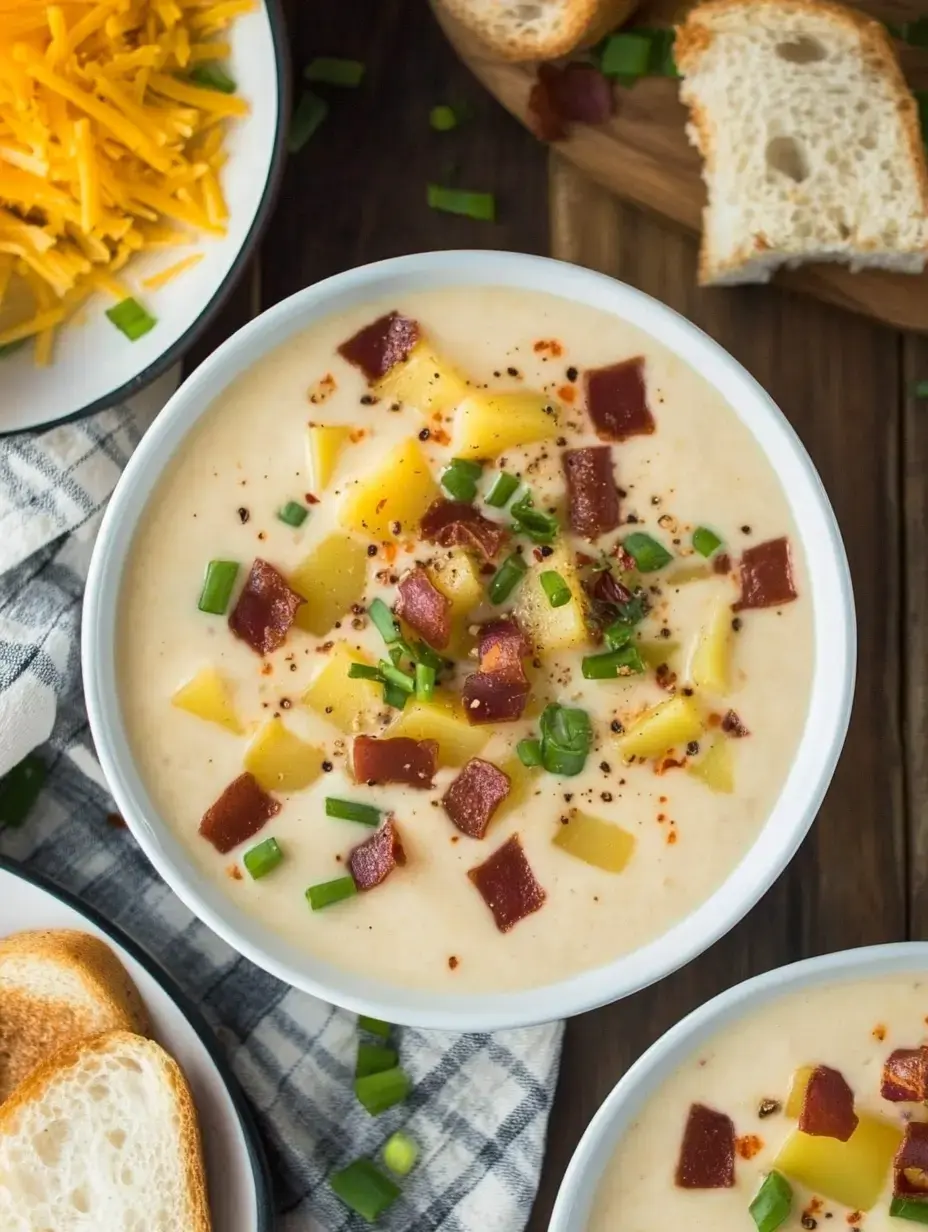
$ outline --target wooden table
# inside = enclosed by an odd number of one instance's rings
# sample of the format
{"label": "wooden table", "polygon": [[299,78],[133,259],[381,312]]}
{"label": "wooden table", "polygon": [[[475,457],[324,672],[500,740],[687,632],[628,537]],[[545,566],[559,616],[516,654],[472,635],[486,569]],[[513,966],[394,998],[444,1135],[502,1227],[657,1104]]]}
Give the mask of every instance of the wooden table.
{"label": "wooden table", "polygon": [[[296,72],[319,53],[362,59],[368,64],[364,89],[333,94],[331,114],[309,145],[289,162],[279,204],[259,255],[211,336],[198,347],[200,358],[255,312],[327,275],[377,259],[428,249],[481,247],[547,253],[610,273],[670,304],[717,339],[772,393],[807,445],[834,504],[849,554],[858,611],[860,653],[856,703],[847,746],[821,815],[791,867],[744,922],[700,959],[647,992],[569,1022],[541,1189],[528,1227],[543,1232],[568,1158],[594,1112],[622,1072],[659,1034],[700,1003],[741,979],[807,955],[928,934],[928,764],[923,698],[928,672],[928,407],[907,396],[914,379],[928,377],[928,340],[908,337],[805,298],[766,288],[702,291],[695,286],[695,245],[667,226],[609,198],[537,143],[474,82],[443,41],[423,0],[341,0],[325,4],[292,0],[290,35]],[[431,212],[424,203],[429,179],[496,193],[500,220],[487,224]],[[467,101],[474,118],[449,135],[431,132],[427,113],[437,102]]]}

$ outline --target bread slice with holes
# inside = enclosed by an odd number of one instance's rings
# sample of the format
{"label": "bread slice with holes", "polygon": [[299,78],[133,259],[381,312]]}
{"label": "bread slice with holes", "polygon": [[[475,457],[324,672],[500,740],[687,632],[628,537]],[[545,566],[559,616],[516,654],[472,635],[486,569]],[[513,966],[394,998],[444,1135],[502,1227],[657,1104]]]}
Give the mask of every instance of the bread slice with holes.
{"label": "bread slice with holes", "polygon": [[637,0],[439,0],[440,4],[482,40],[497,57],[512,61],[546,60],[565,55],[579,47],[591,45],[628,19],[637,6]]}
{"label": "bread slice with holes", "polygon": [[675,55],[682,78],[680,94],[690,113],[689,136],[703,156],[708,202],[704,212],[699,274],[701,283],[765,282],[779,266],[836,260],[857,269],[877,267],[908,273],[921,272],[928,256],[928,179],[916,105],[904,81],[890,38],[880,22],[827,0],[709,0],[691,11],[676,32]]}
{"label": "bread slice with holes", "polygon": [[5,1100],[23,1079],[61,1048],[107,1030],[118,1029],[146,1034],[150,1030],[147,1015],[137,989],[115,954],[98,937],[76,930],[41,930],[16,933],[0,940],[0,1100]]}
{"label": "bread slice with holes", "polygon": [[191,1093],[179,1066],[152,1040],[115,1030],[65,1049],[35,1071],[0,1109],[0,1229],[12,1232],[209,1232],[210,1224],[200,1138]]}

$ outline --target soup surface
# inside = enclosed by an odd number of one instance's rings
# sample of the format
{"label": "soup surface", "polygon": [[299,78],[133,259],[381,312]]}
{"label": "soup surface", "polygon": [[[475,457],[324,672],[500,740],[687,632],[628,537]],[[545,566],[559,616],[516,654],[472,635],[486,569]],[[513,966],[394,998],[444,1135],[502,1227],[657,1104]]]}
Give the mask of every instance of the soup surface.
{"label": "soup surface", "polygon": [[[782,487],[751,435],[708,384],[652,339],[616,317],[552,297],[490,287],[419,293],[326,320],[284,344],[232,385],[208,412],[158,484],[135,539],[121,597],[118,655],[125,726],[153,802],[204,871],[243,909],[323,960],[395,983],[466,992],[535,986],[605,963],[653,939],[711,895],[754,841],[779,793],[804,726],[812,672],[812,612],[802,555]],[[390,834],[326,813],[327,798],[368,806],[364,821],[393,820]],[[279,848],[244,861],[248,851],[272,837]],[[311,909],[306,889],[332,880],[341,884],[319,892]],[[207,563],[225,561],[202,590]],[[380,745],[398,737],[432,744]]]}
{"label": "soup surface", "polygon": [[[713,1036],[663,1083],[624,1135],[600,1186],[588,1232],[666,1232],[684,1227],[692,1232],[740,1232],[861,1227],[868,1232],[899,1232],[909,1226],[902,1212],[890,1217],[894,1186],[894,1159],[910,1122],[925,1122],[928,1073],[928,985],[923,974],[819,986],[784,998]],[[732,1187],[681,1188],[680,1168],[687,1153],[682,1141],[694,1104],[731,1119],[735,1133]],[[758,1203],[756,1219],[748,1209],[769,1174],[767,1188],[780,1203]],[[824,1082],[818,1070],[816,1107],[804,1107],[812,1092],[808,1073],[815,1067],[828,1067]],[[689,1142],[689,1181],[709,1179],[693,1175],[692,1166],[699,1140],[698,1125]],[[918,1127],[907,1133],[906,1153],[928,1139]]]}

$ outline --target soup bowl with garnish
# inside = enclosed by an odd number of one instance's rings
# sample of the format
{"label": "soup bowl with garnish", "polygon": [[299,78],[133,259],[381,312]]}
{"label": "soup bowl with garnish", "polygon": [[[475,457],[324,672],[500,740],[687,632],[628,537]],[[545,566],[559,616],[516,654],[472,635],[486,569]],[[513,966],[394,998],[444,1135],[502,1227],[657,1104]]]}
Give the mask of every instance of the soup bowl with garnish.
{"label": "soup bowl with garnish", "polygon": [[855,633],[850,583],[840,536],[819,479],[790,425],[754,381],[718,346],[668,308],[613,280],[563,263],[515,254],[455,252],[412,255],[341,274],[280,303],[234,336],[185,382],[140,446],[109,505],[86,590],[83,655],[88,708],[97,750],[120,810],[158,871],[194,911],[241,952],[288,983],[367,1014],[413,1025],[477,1030],[539,1022],[608,1002],[652,982],[701,952],[742,917],[786,865],[814,818],[842,747],[852,695]]}

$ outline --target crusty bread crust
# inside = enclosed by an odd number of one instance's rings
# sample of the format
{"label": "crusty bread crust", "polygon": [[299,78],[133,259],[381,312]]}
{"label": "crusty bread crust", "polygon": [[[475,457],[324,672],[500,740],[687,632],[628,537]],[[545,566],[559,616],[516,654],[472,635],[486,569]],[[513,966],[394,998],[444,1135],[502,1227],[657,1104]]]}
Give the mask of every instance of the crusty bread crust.
{"label": "crusty bread crust", "polygon": [[[68,1071],[79,1068],[86,1058],[93,1055],[118,1054],[129,1058],[144,1052],[150,1065],[160,1070],[165,1085],[170,1089],[176,1111],[178,1147],[186,1168],[186,1189],[189,1220],[179,1232],[211,1232],[211,1222],[208,1204],[201,1138],[194,1104],[188,1083],[178,1064],[156,1043],[139,1035],[117,1030],[107,1032],[64,1048],[55,1056],[39,1065],[0,1108],[0,1135],[13,1132],[16,1118],[21,1109],[40,1102],[53,1083],[67,1079]],[[140,1116],[144,1117],[145,1110],[140,1108]]]}
{"label": "crusty bread crust", "polygon": [[[104,1030],[119,1029],[146,1035],[150,1030],[149,1019],[137,989],[113,951],[98,937],[76,930],[40,930],[17,933],[0,940],[0,1100],[5,1100],[13,1089],[39,1065],[63,1047]],[[56,995],[54,984],[56,974],[78,982],[86,1000],[78,1003],[68,998],[65,987]],[[43,976],[41,988],[30,984],[30,974]]]}
{"label": "crusty bread crust", "polygon": [[500,37],[497,29],[474,12],[470,0],[437,0],[447,11],[486,43],[488,48],[496,57],[513,62],[547,60],[566,55],[578,48],[591,45],[628,19],[637,6],[637,0],[561,0],[564,13],[558,34],[543,41],[531,38],[514,28],[508,37]]}

